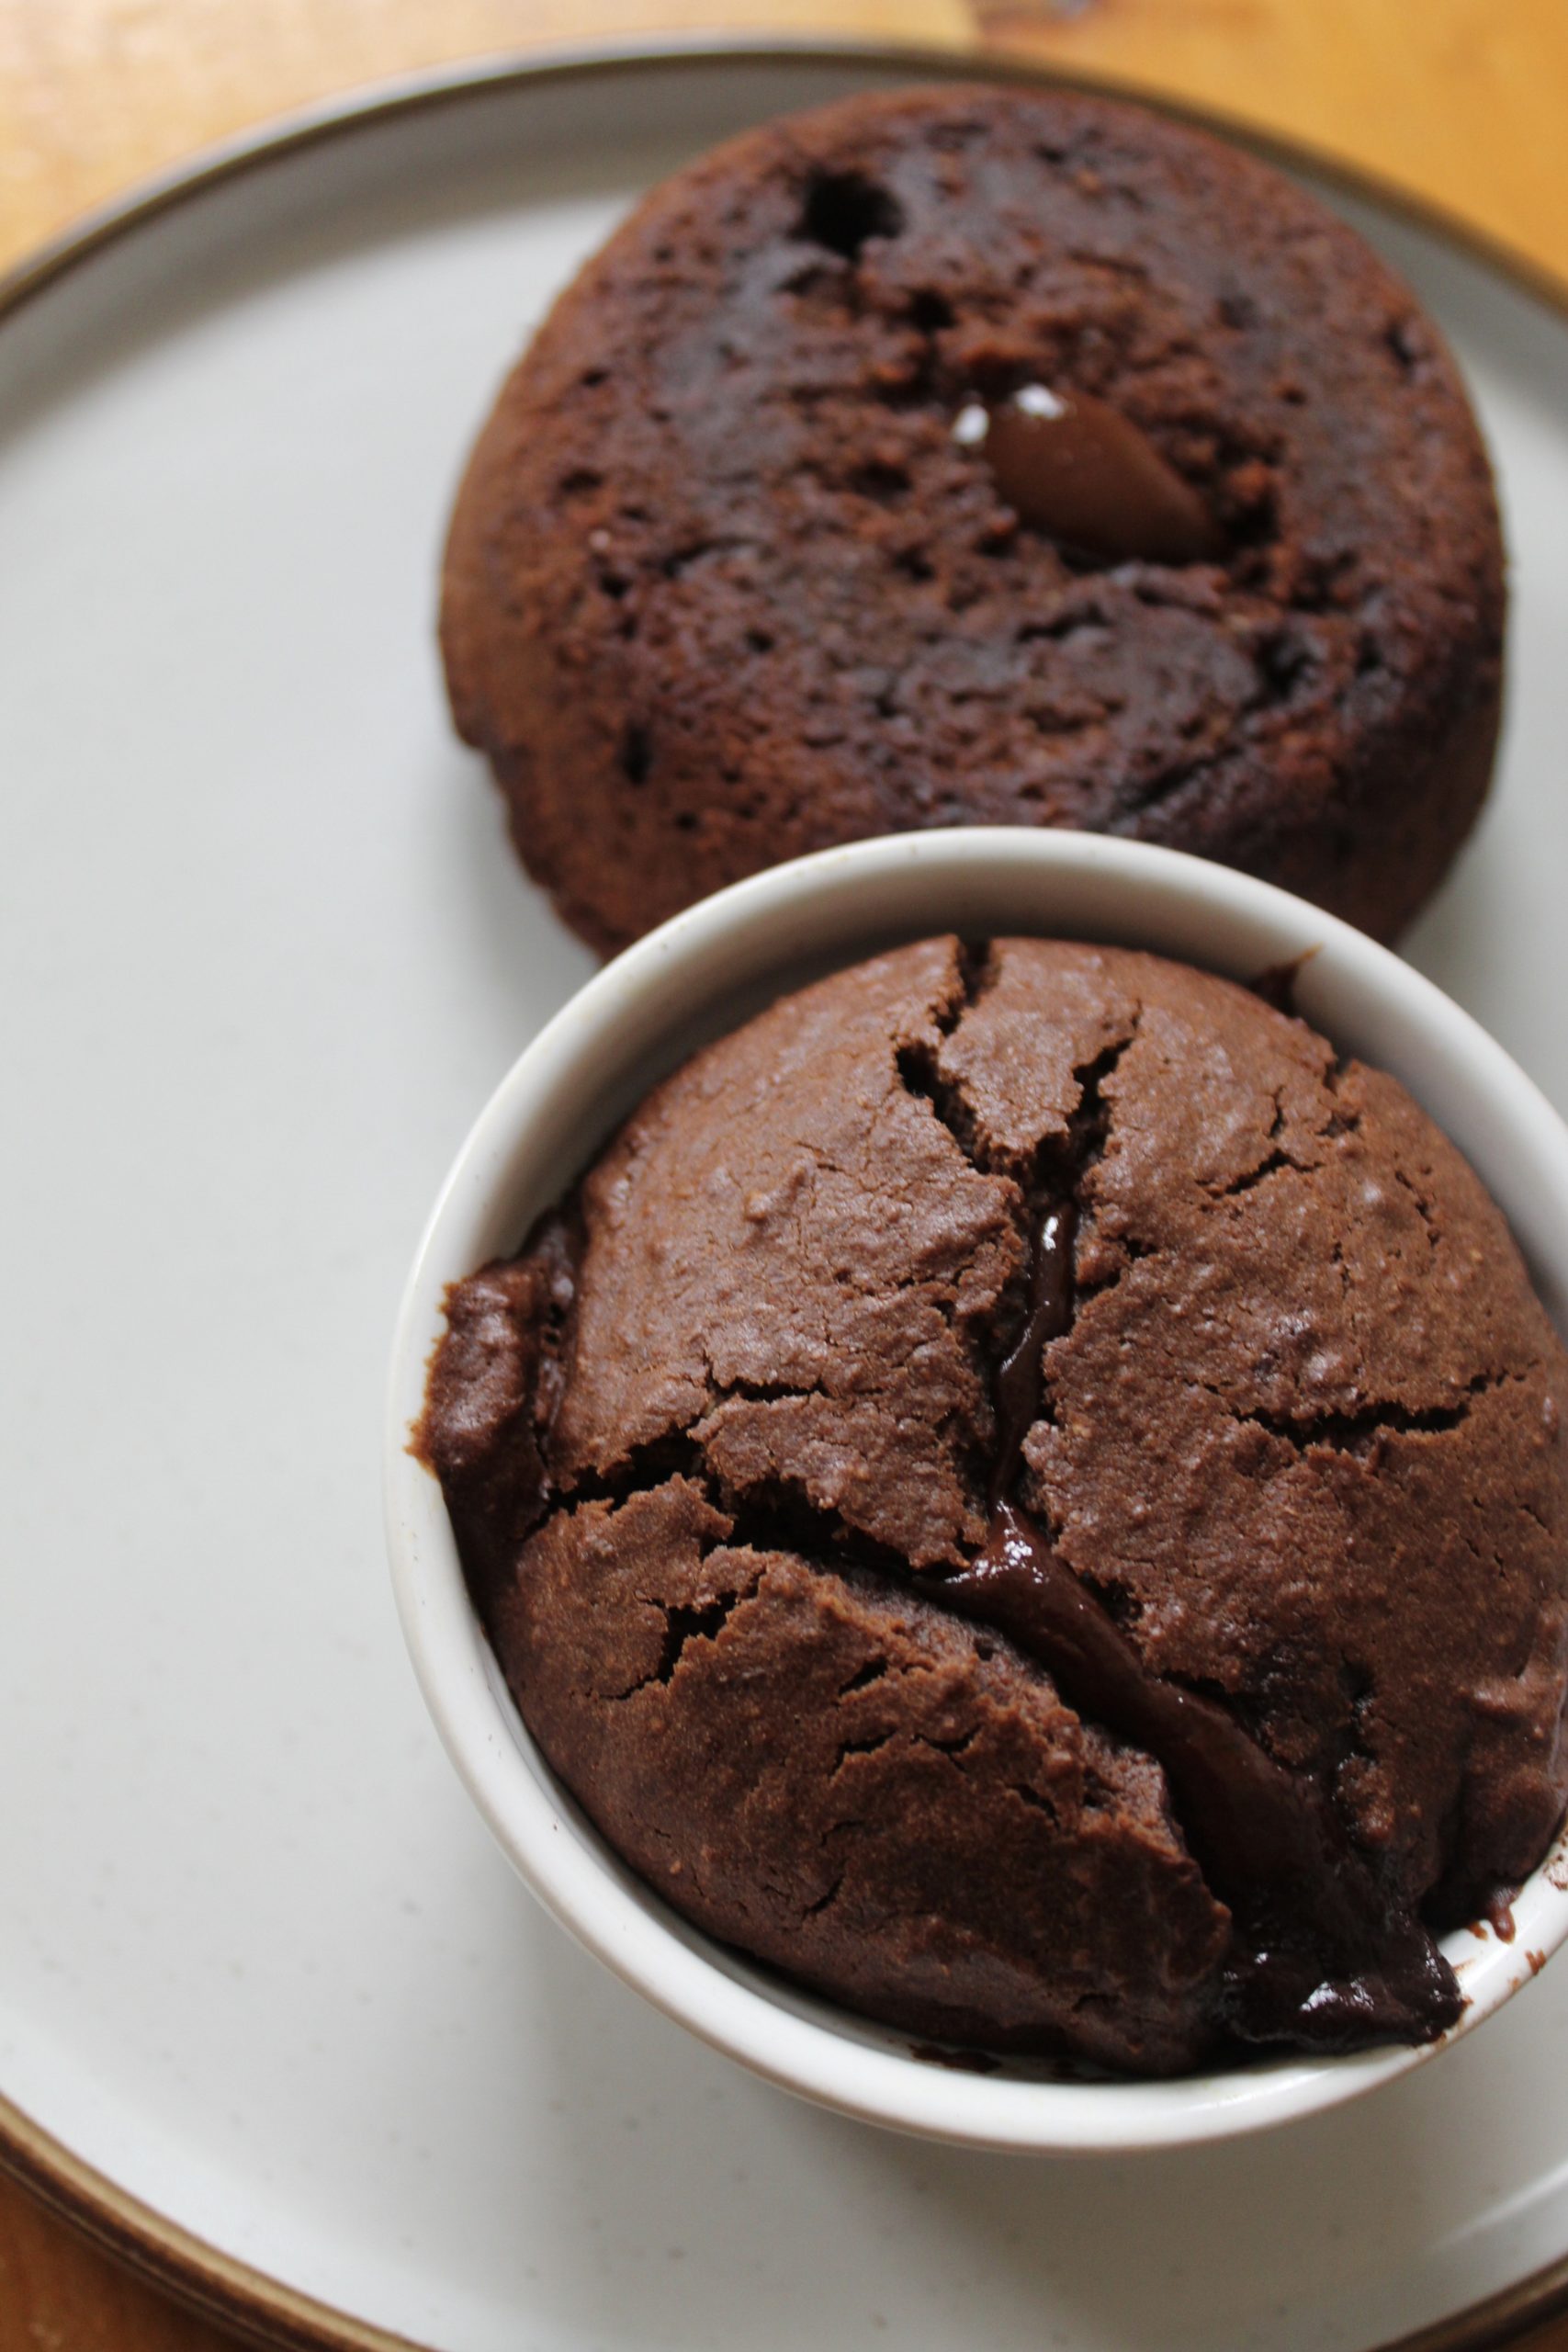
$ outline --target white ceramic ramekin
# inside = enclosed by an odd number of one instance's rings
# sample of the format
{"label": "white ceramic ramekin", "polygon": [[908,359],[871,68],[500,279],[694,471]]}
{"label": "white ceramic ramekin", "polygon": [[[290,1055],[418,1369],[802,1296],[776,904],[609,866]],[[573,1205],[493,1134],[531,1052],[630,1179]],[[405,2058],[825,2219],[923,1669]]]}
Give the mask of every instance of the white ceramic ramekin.
{"label": "white ceramic ramekin", "polygon": [[[1156,950],[1244,979],[1305,956],[1295,991],[1301,1012],[1338,1045],[1396,1074],[1467,1154],[1506,1211],[1559,1329],[1568,1329],[1568,1130],[1529,1080],[1471,1018],[1396,956],[1301,900],[1219,866],[1154,847],[1075,832],[987,828],[897,836],[830,851],[773,869],[699,903],[625,953],[589,983],[522,1054],[464,1142],[421,1244],[399,1317],[389,1404],[386,1475],[389,1546],[402,1624],[427,1703],[457,1769],[504,1850],[538,1898],[583,1945],[667,2013],[771,2080],[853,2116],[957,2143],[1034,2152],[1130,2151],[1215,2139],[1329,2108],[1429,2060],[1443,2044],[1319,2060],[1288,2057],[1165,2083],[1065,2082],[1021,2066],[982,2075],[930,2064],[903,2038],[787,1987],[695,1931],[615,1858],[554,1779],[517,1717],[469,1605],[438,1486],[407,1452],[447,1283],[518,1244],[536,1216],[562,1194],[614,1125],[664,1069],[807,973],[851,962],[896,939],[937,933],[1066,935]],[[1562,1845],[1516,1899],[1512,1943],[1462,1930],[1447,1943],[1469,2001],[1456,2035],[1470,2031],[1526,1980],[1568,1932],[1568,1864]]]}

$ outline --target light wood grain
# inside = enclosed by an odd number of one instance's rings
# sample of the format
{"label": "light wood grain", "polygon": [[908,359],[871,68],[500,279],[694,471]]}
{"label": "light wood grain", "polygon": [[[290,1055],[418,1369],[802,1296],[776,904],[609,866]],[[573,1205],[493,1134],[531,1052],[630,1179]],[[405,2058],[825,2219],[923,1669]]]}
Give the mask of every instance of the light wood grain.
{"label": "light wood grain", "polygon": [[233,0],[0,0],[0,267],[85,209],[211,141],[348,88],[456,60],[692,28],[798,32],[958,43],[969,33],[964,0],[249,0],[243,8]]}
{"label": "light wood grain", "polygon": [[1568,295],[1568,6],[1559,0],[976,0],[987,42],[1195,107],[1292,141],[1359,174],[1367,174],[1489,240]]}
{"label": "light wood grain", "polygon": [[1564,201],[1563,93],[1568,91],[1568,6],[1556,0],[0,0],[0,267],[95,205],[218,139],[352,87],[455,60],[658,31],[734,29],[903,40],[965,50],[1010,51],[1187,103],[1303,144],[1471,225],[1568,294],[1568,202]]}
{"label": "light wood grain", "polygon": [[[219,140],[346,90],[461,59],[655,32],[738,30],[892,40],[1026,57],[1172,99],[1300,144],[1459,220],[1568,300],[1568,144],[1562,134],[1568,80],[1568,6],[1561,0],[0,0],[0,270],[96,206]],[[168,2302],[0,2177],[0,2352],[229,2352],[240,2340]],[[1568,2352],[1568,2321],[1517,2339],[1532,2352]]]}
{"label": "light wood grain", "polygon": [[16,2183],[0,2178],[0,2352],[238,2352],[236,2338],[175,2305],[40,2206]]}

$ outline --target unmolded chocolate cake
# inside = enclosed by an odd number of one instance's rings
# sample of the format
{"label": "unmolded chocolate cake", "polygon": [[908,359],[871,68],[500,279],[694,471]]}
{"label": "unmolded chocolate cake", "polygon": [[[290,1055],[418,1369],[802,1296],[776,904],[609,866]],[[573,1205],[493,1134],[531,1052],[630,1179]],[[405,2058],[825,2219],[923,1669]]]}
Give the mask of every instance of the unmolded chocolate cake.
{"label": "unmolded chocolate cake", "polygon": [[470,1587],[531,1733],[611,1843],[691,1920],[853,2007],[921,2036],[1167,2074],[1243,2045],[1328,2047],[1434,2034],[1459,2014],[1458,1986],[1431,1939],[1539,1863],[1568,1798],[1568,1489],[1561,1415],[1568,1365],[1496,1208],[1465,1162],[1399,1086],[1242,988],[1142,954],[1035,941],[903,947],[787,997],[660,1083],[522,1253],[454,1286],[418,1444],[442,1480]]}
{"label": "unmolded chocolate cake", "polygon": [[457,726],[493,762],[524,861],[585,939],[610,950],[717,887],[793,854],[866,835],[973,821],[1065,825],[1125,833],[1211,855],[1295,889],[1384,938],[1404,926],[1441,876],[1484,796],[1498,721],[1504,606],[1501,537],[1487,462],[1456,370],[1429,319],[1355,233],[1279,173],[1194,130],[1097,96],[960,86],[848,100],[735,140],[657,189],[563,295],[501,396],[464,481],[446,553],[441,637]]}

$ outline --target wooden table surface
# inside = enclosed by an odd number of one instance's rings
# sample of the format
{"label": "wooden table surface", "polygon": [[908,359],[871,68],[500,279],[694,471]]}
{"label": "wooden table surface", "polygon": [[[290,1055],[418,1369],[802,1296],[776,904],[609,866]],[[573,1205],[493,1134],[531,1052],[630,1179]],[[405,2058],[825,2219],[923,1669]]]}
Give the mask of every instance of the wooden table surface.
{"label": "wooden table surface", "polygon": [[[0,272],[96,206],[216,141],[350,89],[453,61],[644,34],[722,29],[906,40],[970,53],[1019,54],[1180,102],[1288,140],[1448,216],[1568,301],[1568,8],[1563,0],[0,0]],[[0,2177],[0,2352],[231,2352],[242,2339],[167,2301],[9,2181]],[[1538,2352],[1568,2352],[1568,2319],[1516,2339]]]}

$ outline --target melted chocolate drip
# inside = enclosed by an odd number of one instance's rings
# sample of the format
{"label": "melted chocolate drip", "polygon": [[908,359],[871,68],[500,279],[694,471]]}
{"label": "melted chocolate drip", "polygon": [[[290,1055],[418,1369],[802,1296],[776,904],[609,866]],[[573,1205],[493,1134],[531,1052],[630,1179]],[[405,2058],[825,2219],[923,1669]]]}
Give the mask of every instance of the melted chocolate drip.
{"label": "melted chocolate drip", "polygon": [[536,1222],[524,1249],[538,1264],[548,1295],[541,1334],[541,1359],[535,1413],[543,1476],[541,1500],[547,1499],[553,1485],[548,1467],[549,1442],[567,1385],[571,1324],[576,1308],[584,1241],[580,1213],[574,1207],[570,1215],[553,1208]]}
{"label": "melted chocolate drip", "polygon": [[457,1535],[464,1571],[479,1615],[490,1632],[501,1596],[512,1584],[517,1547],[546,1518],[558,1491],[550,1457],[553,1428],[568,1380],[582,1238],[577,1216],[551,1210],[536,1223],[517,1258],[492,1262],[446,1294],[447,1329],[430,1367],[423,1418],[412,1436],[412,1450],[439,1476]]}
{"label": "melted chocolate drip", "polygon": [[1515,1939],[1516,1925],[1511,1905],[1518,1888],[1510,1884],[1501,1884],[1493,1890],[1481,1911],[1481,1917],[1489,1924],[1495,1936],[1500,1941],[1510,1943]]}
{"label": "melted chocolate drip", "polygon": [[1041,1412],[1043,1349],[1068,1328],[1073,1309],[1076,1210],[1069,1202],[1043,1212],[1033,1233],[1030,1261],[1026,1319],[1021,1334],[995,1375],[996,1454],[987,1501],[995,1512],[1017,1479],[1021,1462],[1023,1442]]}
{"label": "melted chocolate drip", "polygon": [[1089,392],[1028,385],[1003,402],[966,404],[954,422],[954,435],[963,446],[979,447],[1000,496],[1024,524],[1070,548],[1113,562],[1138,559],[1175,566],[1222,559],[1224,539],[1202,500],[1130,418]]}
{"label": "melted chocolate drip", "polygon": [[1042,1411],[1044,1347],[1068,1329],[1073,1316],[1075,1210],[1066,1203],[1043,1212],[1033,1237],[1024,1329],[996,1376],[997,1453],[987,1546],[969,1567],[943,1580],[944,1601],[1001,1633],[1047,1668],[1070,1705],[1159,1760],[1174,1793],[1189,1844],[1212,1889],[1231,1907],[1235,1928],[1223,2002],[1224,2022],[1239,2040],[1348,2049],[1379,2039],[1427,2040],[1456,2020],[1462,2004],[1455,1977],[1419,1919],[1388,1900],[1317,1784],[1277,1763],[1221,1703],[1156,1674],[1013,1498],[1022,1465],[1022,1442]]}

